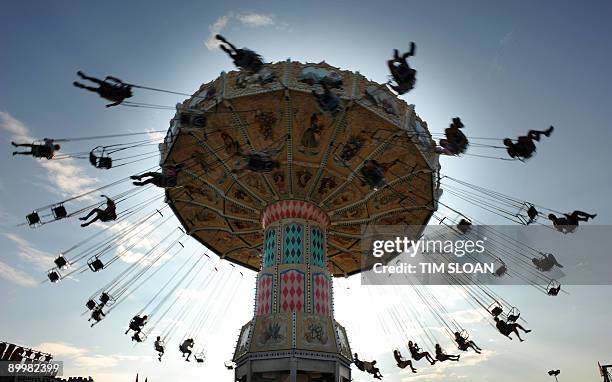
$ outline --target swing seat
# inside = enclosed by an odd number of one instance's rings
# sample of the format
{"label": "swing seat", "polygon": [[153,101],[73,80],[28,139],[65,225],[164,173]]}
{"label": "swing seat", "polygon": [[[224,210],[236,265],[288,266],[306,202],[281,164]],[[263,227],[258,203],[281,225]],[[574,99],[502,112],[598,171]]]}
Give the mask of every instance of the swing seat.
{"label": "swing seat", "polygon": [[558,281],[554,280],[551,280],[546,289],[549,296],[557,296],[561,289],[561,285]]}
{"label": "swing seat", "polygon": [[233,370],[235,366],[235,363],[232,361],[226,361],[224,362],[224,366],[225,366],[227,370]]}
{"label": "swing seat", "polygon": [[50,282],[55,283],[59,282],[61,280],[61,276],[59,272],[56,270],[52,270],[48,272],[48,277],[50,281]]}
{"label": "swing seat", "polygon": [[88,265],[90,269],[94,272],[97,272],[104,268],[104,263],[98,258],[93,258],[88,261]]}
{"label": "swing seat", "polygon": [[108,169],[112,168],[112,158],[110,157],[100,157],[96,166],[97,168],[104,169]]}
{"label": "swing seat", "polygon": [[103,292],[100,296],[99,301],[100,299],[101,304],[106,305],[112,305],[112,302],[113,304],[115,300],[106,292]]}
{"label": "swing seat", "polygon": [[39,225],[41,222],[40,217],[36,211],[31,212],[33,213],[27,215],[26,218],[27,221],[30,227],[33,227]]}
{"label": "swing seat", "polygon": [[493,274],[496,277],[501,277],[507,272],[507,268],[505,264],[503,264],[498,267]]}
{"label": "swing seat", "polygon": [[89,154],[89,161],[92,166],[97,167],[97,157],[92,150]]}
{"label": "swing seat", "polygon": [[61,204],[57,206],[53,208],[52,207],[52,212],[55,219],[56,220],[58,220],[64,218],[68,215],[67,212],[66,208],[62,205]]}
{"label": "swing seat", "polygon": [[456,226],[456,227],[462,234],[466,234],[470,232],[472,228],[472,222],[468,220],[464,219],[461,219],[459,223]]}
{"label": "swing seat", "polygon": [[499,302],[496,301],[490,305],[488,310],[492,315],[493,317],[497,317],[501,314],[503,313],[503,309]]}
{"label": "swing seat", "polygon": [[521,312],[520,312],[518,308],[514,307],[509,311],[507,318],[507,321],[510,322],[516,322],[520,317]]}
{"label": "swing seat", "polygon": [[68,266],[69,264],[67,260],[60,254],[54,261],[54,262],[58,269],[62,269]]}
{"label": "swing seat", "polygon": [[97,305],[95,301],[91,299],[87,301],[85,305],[89,310],[93,310]]}
{"label": "swing seat", "polygon": [[537,221],[538,216],[538,212],[534,205],[525,201],[517,212],[515,216],[520,220],[522,225],[528,225],[533,223]]}

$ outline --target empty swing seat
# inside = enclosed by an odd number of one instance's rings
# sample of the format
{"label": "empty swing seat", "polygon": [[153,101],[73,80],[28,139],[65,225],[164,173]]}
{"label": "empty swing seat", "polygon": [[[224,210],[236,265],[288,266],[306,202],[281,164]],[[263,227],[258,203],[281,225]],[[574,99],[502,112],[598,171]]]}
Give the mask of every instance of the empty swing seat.
{"label": "empty swing seat", "polygon": [[56,270],[52,270],[48,272],[48,277],[50,281],[50,282],[55,283],[59,282],[61,280],[61,276],[59,272]]}
{"label": "empty swing seat", "polygon": [[110,300],[111,302],[111,297],[107,292],[103,292],[100,296],[100,300],[101,304],[106,305]]}
{"label": "empty swing seat", "polygon": [[91,299],[87,301],[86,306],[89,310],[93,310],[97,305],[95,301]]}
{"label": "empty swing seat", "polygon": [[97,167],[97,157],[92,150],[89,155],[89,160],[90,164],[91,164],[95,167]]}
{"label": "empty swing seat", "polygon": [[26,218],[26,219],[28,223],[31,227],[41,223],[40,217],[36,211],[31,212],[33,213],[27,215]]}
{"label": "empty swing seat", "polygon": [[55,219],[58,220],[64,218],[68,215],[67,212],[66,208],[62,205],[55,206],[57,207],[52,208],[52,212]]}
{"label": "empty swing seat", "polygon": [[96,272],[104,268],[104,264],[99,258],[95,258],[95,260],[90,259],[88,262],[88,265],[90,269],[94,272]]}
{"label": "empty swing seat", "polygon": [[507,268],[505,264],[502,264],[496,271],[495,269],[494,275],[497,277],[501,277],[506,274],[507,270]]}
{"label": "empty swing seat", "polygon": [[499,316],[503,311],[503,310],[500,306],[496,306],[489,312],[495,317]]}
{"label": "empty swing seat", "polygon": [[561,289],[561,287],[560,283],[555,280],[553,280],[548,284],[547,289],[547,294],[550,296],[557,296],[559,293]]}
{"label": "empty swing seat", "polygon": [[54,261],[54,262],[58,269],[61,269],[67,266],[68,265],[68,261],[62,256],[64,255],[59,255]]}
{"label": "empty swing seat", "polygon": [[109,169],[112,168],[112,158],[108,157],[100,157],[98,161],[97,168],[105,169]]}

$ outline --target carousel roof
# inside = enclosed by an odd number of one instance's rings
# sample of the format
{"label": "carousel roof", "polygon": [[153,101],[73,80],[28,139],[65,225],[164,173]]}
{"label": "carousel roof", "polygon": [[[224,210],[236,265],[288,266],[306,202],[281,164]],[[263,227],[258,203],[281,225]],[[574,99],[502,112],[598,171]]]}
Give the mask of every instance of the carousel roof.
{"label": "carousel roof", "polygon": [[[399,99],[384,86],[368,80],[358,73],[340,70],[325,63],[313,64],[287,61],[267,65],[255,75],[240,71],[225,72],[213,82],[202,85],[194,95],[179,105],[164,144],[160,146],[163,164],[185,163],[187,168],[179,174],[177,187],[167,190],[167,201],[189,234],[223,258],[254,270],[260,270],[260,255],[263,242],[262,211],[270,204],[280,200],[305,200],[317,205],[329,216],[327,243],[330,271],[337,277],[360,272],[361,231],[367,225],[425,225],[436,208],[439,163],[432,149],[434,143],[424,122],[414,113],[414,107]],[[312,92],[323,93],[323,85],[339,96],[341,106],[333,113],[323,111]],[[249,170],[245,153],[262,153],[279,164],[263,172]],[[377,176],[385,180],[374,185],[370,178]]]}

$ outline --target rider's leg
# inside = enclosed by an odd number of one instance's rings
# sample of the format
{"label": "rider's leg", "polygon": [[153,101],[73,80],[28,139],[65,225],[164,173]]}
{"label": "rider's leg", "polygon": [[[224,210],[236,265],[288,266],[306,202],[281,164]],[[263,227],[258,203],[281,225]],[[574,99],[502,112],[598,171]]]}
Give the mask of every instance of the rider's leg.
{"label": "rider's leg", "polygon": [[83,221],[88,219],[95,214],[98,214],[103,211],[102,210],[98,208],[96,208],[92,210],[84,217],[80,217],[79,220],[83,220]]}
{"label": "rider's leg", "polygon": [[100,85],[104,82],[94,77],[92,77],[85,75],[82,71],[78,71],[77,74],[80,78],[85,79]]}
{"label": "rider's leg", "polygon": [[216,37],[218,40],[223,42],[228,45],[230,49],[234,51],[234,52],[237,51],[236,45],[235,47],[231,42],[230,42],[222,36],[221,35],[217,35]]}
{"label": "rider's leg", "polygon": [[[520,336],[520,335],[516,327],[514,328],[513,328],[512,332],[514,332],[519,340],[522,342],[524,341]],[[508,337],[510,338],[509,335]]]}
{"label": "rider's leg", "polygon": [[13,152],[12,155],[32,155],[32,151],[28,151],[26,152]]}
{"label": "rider's leg", "polygon": [[526,333],[532,332],[530,331],[532,330],[526,329],[519,324],[518,323],[514,323],[515,327],[520,329]]}
{"label": "rider's leg", "polygon": [[81,224],[81,227],[86,227],[99,220],[100,220],[100,214],[98,213],[91,221],[84,223]]}
{"label": "rider's leg", "polygon": [[75,81],[73,84],[76,87],[81,88],[89,91],[96,92],[97,92],[98,88],[93,87],[85,85]]}
{"label": "rider's leg", "polygon": [[231,56],[233,56],[233,54],[234,54],[232,50],[223,45],[220,45],[220,48],[226,53]]}
{"label": "rider's leg", "polygon": [[22,143],[20,144],[13,142],[10,143],[15,147],[30,147],[30,148],[34,146],[34,144],[28,143]]}
{"label": "rider's leg", "polygon": [[138,186],[142,186],[153,183],[154,179],[155,178],[149,178],[144,181],[135,182],[131,182],[134,183],[132,184]]}
{"label": "rider's leg", "polygon": [[527,137],[528,137],[533,140],[538,141],[540,140],[541,136],[542,135],[546,135],[546,131],[531,130],[527,133]]}
{"label": "rider's leg", "polygon": [[598,215],[596,214],[591,214],[581,211],[577,210],[573,212],[572,213],[570,216],[575,219],[581,221],[588,221],[589,218],[593,219],[594,218]]}
{"label": "rider's leg", "polygon": [[145,177],[152,177],[156,174],[159,174],[155,172],[148,172],[138,175],[134,175],[130,176],[130,179],[136,180],[140,180]]}
{"label": "rider's leg", "polygon": [[435,364],[436,360],[437,359],[435,359],[431,356],[429,352],[425,352],[421,354],[424,354],[426,358],[432,365]]}

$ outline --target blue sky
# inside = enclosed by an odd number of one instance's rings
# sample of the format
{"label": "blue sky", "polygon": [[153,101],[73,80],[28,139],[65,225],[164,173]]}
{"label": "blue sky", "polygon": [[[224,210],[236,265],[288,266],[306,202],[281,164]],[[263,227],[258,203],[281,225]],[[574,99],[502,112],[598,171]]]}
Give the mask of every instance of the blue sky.
{"label": "blue sky", "polygon": [[[239,326],[252,315],[252,283],[248,274],[241,282],[236,274],[223,282],[241,288],[226,313],[206,330],[210,361],[201,369],[172,358],[160,366],[151,357],[150,344],[134,347],[120,334],[132,311],[122,306],[99,327],[90,330],[81,313],[82,303],[111,276],[88,273],[58,285],[34,285],[43,279],[48,259],[99,228],[81,230],[74,220],[48,225],[36,230],[16,226],[35,207],[57,201],[92,186],[104,184],[148,166],[143,165],[105,173],[78,161],[47,164],[24,158],[11,158],[9,141],[16,135],[35,137],[73,137],[166,129],[172,112],[119,107],[105,110],[100,99],[71,86],[77,70],[100,76],[111,74],[135,83],[190,93],[232,66],[227,56],[205,44],[219,30],[238,45],[254,48],[269,61],[292,59],[313,62],[321,61],[359,72],[379,82],[386,82],[386,61],[394,48],[407,49],[411,40],[417,42],[417,54],[412,61],[418,72],[417,88],[403,97],[428,122],[431,132],[442,132],[453,116],[461,116],[469,136],[506,137],[555,124],[555,134],[539,146],[537,157],[525,164],[470,157],[442,159],[442,171],[461,179],[559,210],[580,209],[599,213],[595,224],[612,225],[612,208],[608,200],[612,183],[607,154],[612,136],[611,121],[612,5],[609,1],[429,2],[277,2],[169,2],[149,1],[84,3],[34,1],[30,2],[3,2],[0,8],[0,170],[4,175],[0,180],[0,300],[3,304],[0,338],[53,350],[74,374],[90,374],[100,381],[130,380],[135,369],[163,380],[175,375],[186,382],[210,374],[217,380],[231,378],[221,364],[230,357]],[[445,368],[423,368],[416,377],[396,373],[376,318],[369,306],[361,306],[355,294],[382,293],[358,288],[356,280],[342,281],[336,289],[336,315],[346,324],[355,350],[371,346],[370,357],[377,357],[389,381],[460,379],[475,381],[545,380],[545,370],[561,367],[563,380],[597,380],[596,361],[612,361],[611,305],[602,303],[612,290],[608,287],[574,287],[558,299],[548,299],[527,287],[506,287],[502,293],[521,306],[535,332],[522,345],[499,337],[483,321],[473,325],[490,350],[485,356]],[[173,106],[180,97],[142,91],[133,100]],[[447,197],[447,202],[490,224],[503,223],[499,218]],[[134,295],[133,306],[143,306],[154,289]],[[84,151],[89,143],[66,143],[65,151]],[[355,381],[370,379],[356,370]],[[461,301],[450,300],[451,307],[461,309]],[[225,291],[216,297],[221,301],[230,297]],[[196,247],[191,241],[186,251]]]}

